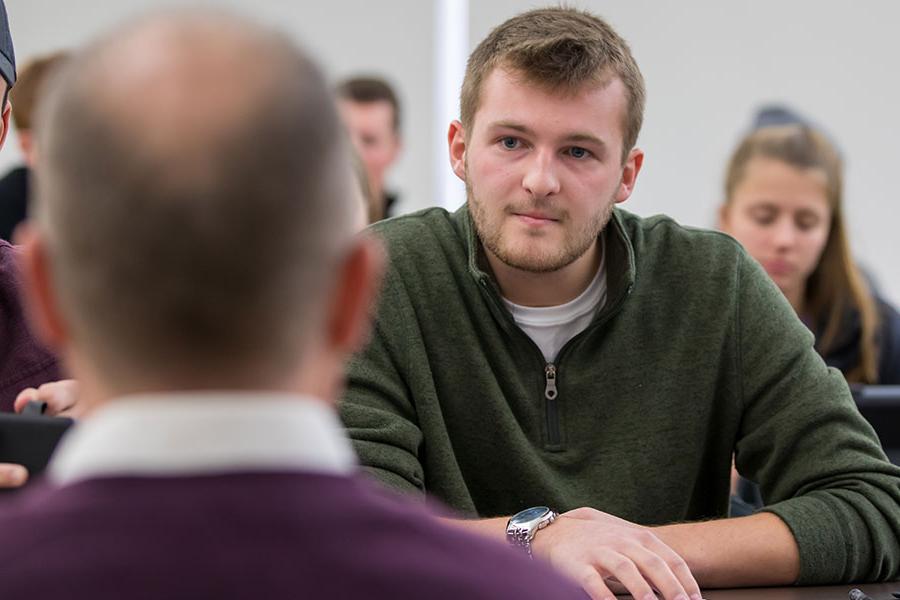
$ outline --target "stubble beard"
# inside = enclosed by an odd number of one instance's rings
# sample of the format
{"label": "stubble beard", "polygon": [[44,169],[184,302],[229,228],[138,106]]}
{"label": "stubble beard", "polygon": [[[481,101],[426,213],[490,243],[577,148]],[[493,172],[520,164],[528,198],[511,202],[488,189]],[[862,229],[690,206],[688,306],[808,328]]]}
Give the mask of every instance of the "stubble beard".
{"label": "stubble beard", "polygon": [[[504,235],[503,222],[511,212],[510,207],[505,207],[503,213],[495,217],[490,214],[480,200],[476,198],[470,183],[466,180],[467,205],[478,236],[487,251],[509,267],[532,273],[551,273],[567,267],[585,254],[592,246],[611,218],[614,204],[612,199],[604,203],[599,211],[586,223],[581,225],[573,223],[571,228],[566,228],[566,236],[561,247],[535,251],[533,245],[531,251],[522,247],[528,244],[528,238],[513,244]],[[561,224],[571,223],[568,213],[563,210],[557,209],[552,212],[559,217]],[[533,207],[543,209],[553,205],[547,202],[535,201]],[[525,209],[518,207],[517,211]]]}

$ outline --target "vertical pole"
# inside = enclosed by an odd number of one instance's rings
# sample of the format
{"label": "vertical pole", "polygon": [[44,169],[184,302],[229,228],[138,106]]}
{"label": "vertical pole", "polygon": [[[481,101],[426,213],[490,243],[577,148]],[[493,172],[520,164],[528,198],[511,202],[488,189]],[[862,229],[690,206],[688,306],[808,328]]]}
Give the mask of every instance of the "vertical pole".
{"label": "vertical pole", "polygon": [[452,211],[459,207],[465,200],[465,187],[452,171],[449,165],[446,135],[450,122],[459,117],[459,92],[464,75],[469,43],[468,34],[469,0],[435,0],[434,25],[435,55],[434,92],[434,171],[435,193],[433,203]]}

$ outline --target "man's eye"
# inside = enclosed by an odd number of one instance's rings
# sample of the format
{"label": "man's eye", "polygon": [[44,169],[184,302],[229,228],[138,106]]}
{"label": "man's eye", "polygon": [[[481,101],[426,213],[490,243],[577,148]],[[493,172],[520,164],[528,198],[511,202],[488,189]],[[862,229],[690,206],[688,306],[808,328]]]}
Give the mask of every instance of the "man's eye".
{"label": "man's eye", "polygon": [[568,150],[569,155],[577,159],[581,159],[585,158],[589,156],[589,151],[584,148],[580,147],[573,147]]}
{"label": "man's eye", "polygon": [[501,140],[503,147],[510,150],[515,149],[519,146],[519,139],[512,137],[506,137]]}

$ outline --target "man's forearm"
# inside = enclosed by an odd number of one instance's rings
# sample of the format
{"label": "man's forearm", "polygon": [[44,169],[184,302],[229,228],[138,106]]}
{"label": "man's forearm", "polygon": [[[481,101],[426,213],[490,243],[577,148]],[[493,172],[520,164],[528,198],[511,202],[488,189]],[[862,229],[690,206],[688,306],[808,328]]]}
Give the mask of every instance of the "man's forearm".
{"label": "man's forearm", "polygon": [[[700,585],[709,588],[778,585],[787,585],[795,582],[799,574],[799,552],[793,535],[781,519],[769,512],[746,517],[671,525],[651,528],[654,533],[685,560]],[[504,540],[507,517],[486,519],[466,520],[445,519],[449,524],[500,541]]]}
{"label": "man's forearm", "polygon": [[698,582],[705,588],[777,585],[787,585],[795,583],[799,575],[800,562],[797,544],[787,525],[772,513],[759,513],[746,517],[670,525],[652,528],[655,534],[664,542],[684,558]]}
{"label": "man's forearm", "polygon": [[497,518],[475,519],[464,519],[442,518],[440,520],[456,528],[461,528],[472,533],[482,535],[501,542],[505,542],[506,538],[506,527],[509,517],[495,517]]}
{"label": "man's forearm", "polygon": [[[613,592],[609,586],[627,591],[637,598],[655,597],[654,587],[665,600],[682,599],[700,600],[700,590],[685,561],[647,528],[638,526],[613,516],[589,508],[579,508],[559,516],[553,524],[540,531],[533,540],[533,554],[549,561],[551,565],[580,584],[593,600],[612,598]],[[497,540],[504,539],[508,518],[502,517],[482,520],[452,521],[451,525]]]}

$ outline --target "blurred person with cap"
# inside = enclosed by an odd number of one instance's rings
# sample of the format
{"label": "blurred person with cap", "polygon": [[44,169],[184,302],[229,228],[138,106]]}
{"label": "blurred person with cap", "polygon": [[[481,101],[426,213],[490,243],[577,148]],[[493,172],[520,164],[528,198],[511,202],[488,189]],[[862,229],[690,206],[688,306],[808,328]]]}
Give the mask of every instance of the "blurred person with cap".
{"label": "blurred person with cap", "polygon": [[763,267],[788,300],[801,320],[816,336],[815,347],[827,364],[840,370],[850,384],[900,384],[900,316],[894,308],[878,295],[871,281],[858,266],[851,253],[843,186],[843,159],[837,146],[822,128],[786,106],[769,105],[757,112],[750,132],[741,139],[730,158],[725,175],[724,201],[719,211],[719,228],[736,238]]}
{"label": "blurred person with cap", "polygon": [[[20,296],[20,279],[17,267],[17,248],[4,240],[0,240],[0,411],[11,411],[17,394],[23,389],[59,379],[60,373],[56,358],[33,335],[24,319],[22,302]],[[9,100],[11,90],[16,82],[15,57],[5,5],[0,1],[0,75],[3,81],[2,108],[0,119],[0,146],[5,139],[8,131],[11,108]],[[28,474],[23,467],[16,465],[0,464],[0,487],[18,486],[25,482]]]}
{"label": "blurred person with cap", "polygon": [[74,55],[49,85],[37,125],[42,167],[35,174],[34,218],[21,230],[24,278],[37,328],[58,350],[80,384],[80,399],[89,414],[61,443],[43,480],[0,508],[0,576],[4,600],[43,598],[414,598],[584,598],[578,587],[504,547],[443,525],[423,509],[365,479],[335,412],[347,356],[364,341],[384,259],[379,242],[359,234],[362,204],[330,90],[316,67],[286,37],[227,14],[197,9],[160,14],[125,25]]}
{"label": "blurred person with cap", "polygon": [[[838,369],[850,384],[900,384],[900,314],[880,296],[852,257],[843,193],[843,159],[836,144],[824,130],[791,108],[781,105],[766,105],[757,111],[750,131],[743,136],[730,157],[725,173],[724,200],[718,212],[718,228],[733,236],[762,267],[784,295],[802,322],[815,334],[815,348],[827,365]],[[734,472],[732,478],[731,516],[751,514],[766,503],[759,486]]]}
{"label": "blurred person with cap", "polygon": [[15,127],[24,164],[15,167],[0,179],[0,239],[12,241],[14,228],[26,218],[30,173],[36,158],[32,134],[34,109],[39,99],[42,86],[48,75],[65,60],[66,56],[62,51],[33,58],[25,65],[18,74],[16,85],[10,93],[12,109],[12,121]]}

